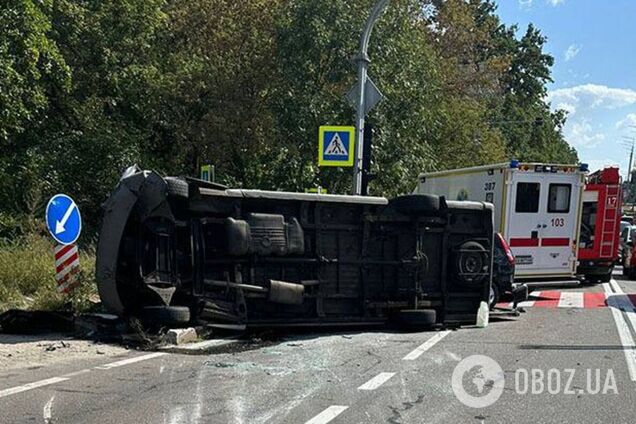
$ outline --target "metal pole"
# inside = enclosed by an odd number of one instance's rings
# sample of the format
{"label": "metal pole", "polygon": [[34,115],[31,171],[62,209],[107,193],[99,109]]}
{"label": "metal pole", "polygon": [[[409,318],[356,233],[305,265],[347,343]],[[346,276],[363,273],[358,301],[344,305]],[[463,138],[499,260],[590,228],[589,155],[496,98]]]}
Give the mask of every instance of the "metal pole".
{"label": "metal pole", "polygon": [[370,61],[368,54],[368,46],[372,30],[375,23],[387,5],[390,0],[379,0],[372,10],[360,39],[359,54],[355,59],[358,66],[358,76],[359,90],[357,102],[356,125],[356,154],[354,158],[353,179],[353,195],[360,195],[362,187],[362,166],[364,135],[365,117],[365,96],[367,80],[367,72]]}
{"label": "metal pole", "polygon": [[631,188],[632,176],[632,171],[634,147],[634,143],[632,143],[629,161],[628,172],[628,177],[627,175],[628,180],[628,184]]}

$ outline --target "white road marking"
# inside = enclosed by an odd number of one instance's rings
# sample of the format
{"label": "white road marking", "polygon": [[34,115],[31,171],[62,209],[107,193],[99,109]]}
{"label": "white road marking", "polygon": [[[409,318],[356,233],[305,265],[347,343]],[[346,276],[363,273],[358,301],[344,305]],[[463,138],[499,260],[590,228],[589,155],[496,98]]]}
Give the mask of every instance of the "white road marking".
{"label": "white road marking", "polygon": [[445,331],[441,331],[436,334],[429,339],[404,357],[401,359],[406,360],[415,360],[425,352],[431,348],[451,332],[447,330]]}
{"label": "white road marking", "polygon": [[[534,306],[536,300],[532,299],[534,300],[528,300],[518,303],[518,307],[530,307]],[[528,296],[531,296],[538,299],[541,295],[541,291],[534,291]]]}
{"label": "white road marking", "polygon": [[45,424],[49,424],[51,423],[52,413],[52,406],[55,396],[52,396],[48,402],[44,405],[43,410],[43,417]]}
{"label": "white road marking", "polygon": [[584,308],[584,294],[581,292],[561,292],[560,299],[558,305],[559,308]]}
{"label": "white road marking", "polygon": [[[45,386],[67,381],[72,377],[89,372],[90,372],[90,369],[84,369],[78,371],[69,373],[59,377],[54,377],[6,389],[0,390],[0,398]],[[99,366],[94,367],[94,369],[106,370],[134,363],[162,356],[166,355],[167,353],[159,352],[149,354],[135,357]]]}
{"label": "white road marking", "polygon": [[379,387],[396,374],[394,373],[386,372],[382,372],[368,381],[362,385],[358,387],[358,390],[366,390],[368,391],[377,389]]}
{"label": "white road marking", "polygon": [[66,374],[65,373],[62,377],[70,378],[75,376],[90,372],[90,369],[83,369],[78,371],[77,371]]}
{"label": "white road marking", "polygon": [[[618,286],[618,290],[615,294],[610,288],[610,284],[604,283],[603,287],[607,296],[607,303],[612,313],[623,349],[630,377],[633,382],[636,382],[636,345],[632,336],[628,325],[621,311],[626,309],[624,294],[618,285],[613,281],[612,287]],[[628,301],[631,307],[633,316],[633,305]]]}
{"label": "white road marking", "polygon": [[618,297],[615,300],[615,302],[619,307],[623,311],[633,327],[636,331],[636,309],[631,301],[623,291],[616,281],[617,280],[612,279],[609,284]]}
{"label": "white road marking", "polygon": [[314,417],[304,424],[326,424],[334,419],[348,408],[348,406],[332,405],[324,410],[319,414]]}
{"label": "white road marking", "polygon": [[0,398],[22,392],[45,386],[69,380],[68,378],[60,377],[55,377],[47,379],[38,381],[19,386],[14,387],[2,390],[0,390]]}
{"label": "white road marking", "polygon": [[157,352],[149,354],[135,357],[122,360],[107,364],[99,366],[93,368],[101,370],[106,370],[123,366],[147,360],[166,355],[166,353],[162,352]]}

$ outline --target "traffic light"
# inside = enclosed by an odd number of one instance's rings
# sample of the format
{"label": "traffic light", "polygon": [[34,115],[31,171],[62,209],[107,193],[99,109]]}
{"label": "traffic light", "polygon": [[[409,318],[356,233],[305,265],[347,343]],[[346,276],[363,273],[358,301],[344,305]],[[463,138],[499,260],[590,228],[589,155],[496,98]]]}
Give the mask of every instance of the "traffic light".
{"label": "traffic light", "polygon": [[364,133],[364,143],[363,148],[362,167],[361,194],[365,196],[369,194],[368,189],[369,182],[375,178],[375,175],[370,172],[372,156],[372,146],[373,130],[373,126],[369,124],[365,124]]}

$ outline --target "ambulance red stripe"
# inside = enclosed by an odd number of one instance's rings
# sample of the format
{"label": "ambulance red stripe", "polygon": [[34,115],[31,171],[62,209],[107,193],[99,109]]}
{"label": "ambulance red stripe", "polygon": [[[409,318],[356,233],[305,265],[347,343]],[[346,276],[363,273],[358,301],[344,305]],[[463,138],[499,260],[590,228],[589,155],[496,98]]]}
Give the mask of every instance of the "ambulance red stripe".
{"label": "ambulance red stripe", "polygon": [[540,239],[536,238],[511,238],[509,243],[511,247],[539,247],[540,244],[543,247],[566,247],[570,245],[570,238],[544,238]]}
{"label": "ambulance red stripe", "polygon": [[569,246],[570,242],[570,238],[542,238],[541,241],[541,245],[547,247],[565,247]]}
{"label": "ambulance red stripe", "polygon": [[510,247],[538,247],[539,245],[539,239],[537,238],[511,238],[509,243]]}

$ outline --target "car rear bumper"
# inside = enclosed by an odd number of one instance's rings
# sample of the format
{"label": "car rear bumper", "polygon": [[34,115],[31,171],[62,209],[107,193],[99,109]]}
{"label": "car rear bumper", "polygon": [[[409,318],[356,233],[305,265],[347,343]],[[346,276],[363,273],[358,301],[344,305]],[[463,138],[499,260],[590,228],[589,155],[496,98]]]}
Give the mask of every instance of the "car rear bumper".
{"label": "car rear bumper", "polygon": [[602,275],[606,275],[612,272],[614,265],[614,260],[602,259],[604,260],[591,260],[581,261],[577,269],[577,273],[585,275],[593,275],[597,276]]}

